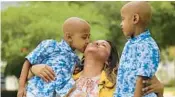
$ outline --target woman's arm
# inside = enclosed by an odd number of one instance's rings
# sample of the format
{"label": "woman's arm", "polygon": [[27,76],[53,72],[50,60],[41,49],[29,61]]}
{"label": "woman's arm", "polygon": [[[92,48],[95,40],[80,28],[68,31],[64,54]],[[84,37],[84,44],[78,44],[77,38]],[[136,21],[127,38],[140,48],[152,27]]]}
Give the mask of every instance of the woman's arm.
{"label": "woman's arm", "polygon": [[158,80],[156,76],[152,76],[154,77],[150,79],[152,80],[146,80],[142,82],[145,83],[149,84],[149,83],[151,84],[143,89],[144,95],[148,94],[149,93],[154,92],[158,94],[158,97],[163,97],[164,89],[164,85]]}
{"label": "woman's arm", "polygon": [[33,65],[30,69],[28,76],[28,78],[31,78],[33,74],[40,77],[45,81],[48,82],[54,80],[55,74],[51,67],[47,66],[49,65],[43,64],[36,64],[38,65]]}

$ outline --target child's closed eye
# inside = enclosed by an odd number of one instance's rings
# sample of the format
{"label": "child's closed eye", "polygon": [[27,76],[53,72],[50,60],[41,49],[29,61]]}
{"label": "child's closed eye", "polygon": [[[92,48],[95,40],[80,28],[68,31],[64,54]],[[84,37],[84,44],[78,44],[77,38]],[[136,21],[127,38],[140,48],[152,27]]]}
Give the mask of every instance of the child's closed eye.
{"label": "child's closed eye", "polygon": [[82,36],[84,37],[80,37],[85,40],[87,37],[88,36]]}

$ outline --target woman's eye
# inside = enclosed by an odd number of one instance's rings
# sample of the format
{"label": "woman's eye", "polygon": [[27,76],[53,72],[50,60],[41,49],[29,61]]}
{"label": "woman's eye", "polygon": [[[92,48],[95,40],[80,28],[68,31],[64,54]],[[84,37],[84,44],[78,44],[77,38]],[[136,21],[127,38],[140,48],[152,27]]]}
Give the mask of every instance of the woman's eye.
{"label": "woman's eye", "polygon": [[100,44],[101,46],[106,47],[106,45],[102,44]]}
{"label": "woman's eye", "polygon": [[105,47],[107,46],[103,44],[104,48]]}

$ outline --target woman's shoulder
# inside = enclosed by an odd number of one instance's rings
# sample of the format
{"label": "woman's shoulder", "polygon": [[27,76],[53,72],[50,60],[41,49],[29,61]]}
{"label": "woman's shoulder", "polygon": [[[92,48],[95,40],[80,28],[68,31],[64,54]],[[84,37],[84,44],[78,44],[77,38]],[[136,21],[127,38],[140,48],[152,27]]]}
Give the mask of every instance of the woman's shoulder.
{"label": "woman's shoulder", "polygon": [[76,74],[73,74],[72,76],[74,80],[76,80],[80,78],[82,71]]}
{"label": "woman's shoulder", "polygon": [[106,74],[105,71],[102,71],[100,79],[99,85],[102,85],[108,88],[112,88],[116,86],[114,85],[117,83],[113,82],[112,82],[108,79]]}
{"label": "woman's shoulder", "polygon": [[108,79],[106,74],[105,71],[102,71],[99,84],[99,89],[100,93],[99,91],[99,97],[113,97],[113,94],[115,90],[115,83],[112,82]]}

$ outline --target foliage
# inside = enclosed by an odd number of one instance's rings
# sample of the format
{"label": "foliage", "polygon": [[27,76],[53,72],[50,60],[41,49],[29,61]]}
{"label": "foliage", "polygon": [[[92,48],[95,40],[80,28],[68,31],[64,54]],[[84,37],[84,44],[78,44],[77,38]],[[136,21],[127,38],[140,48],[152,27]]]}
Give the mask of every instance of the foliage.
{"label": "foliage", "polygon": [[[1,19],[2,37],[2,60],[8,63],[6,69],[5,74],[10,74],[10,75],[14,74],[17,76],[19,76],[21,69],[25,56],[39,44],[42,40],[49,39],[55,39],[59,41],[61,40],[63,35],[62,30],[62,25],[65,20],[66,19],[73,16],[81,17],[89,22],[91,26],[91,40],[108,39],[115,43],[121,54],[121,52],[125,43],[127,39],[124,37],[120,27],[121,18],[120,17],[120,8],[127,2],[112,1],[114,2],[71,2],[65,1],[67,2],[19,2],[18,1],[19,5],[14,7],[10,7],[1,11],[2,21]],[[151,31],[153,37],[156,41],[161,49],[166,49],[170,47],[175,45],[175,32],[174,34],[175,28],[175,2],[171,1],[167,2],[149,2],[152,6],[153,13],[152,20],[149,27]]]}

